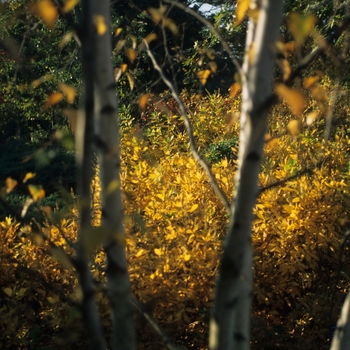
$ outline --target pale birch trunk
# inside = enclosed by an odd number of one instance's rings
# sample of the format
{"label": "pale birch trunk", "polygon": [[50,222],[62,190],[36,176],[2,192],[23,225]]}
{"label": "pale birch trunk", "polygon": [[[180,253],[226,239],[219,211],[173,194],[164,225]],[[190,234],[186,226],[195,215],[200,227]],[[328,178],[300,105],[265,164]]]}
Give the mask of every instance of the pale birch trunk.
{"label": "pale birch trunk", "polygon": [[105,33],[97,36],[96,49],[96,58],[97,64],[96,69],[95,94],[95,114],[96,118],[95,127],[95,138],[100,166],[100,173],[102,193],[102,215],[103,227],[108,233],[108,238],[104,246],[107,256],[107,293],[110,303],[112,321],[113,343],[113,349],[127,350],[136,349],[136,343],[133,316],[133,308],[131,298],[131,291],[125,252],[125,241],[123,225],[123,214],[120,179],[120,146],[118,122],[118,106],[115,87],[115,82],[111,57],[112,53],[110,27],[110,0],[97,0],[96,5],[96,16],[102,16],[107,27]]}
{"label": "pale birch trunk", "polygon": [[340,317],[337,323],[336,331],[335,331],[330,350],[345,350],[350,349],[350,291],[348,294],[343,305]]}
{"label": "pale birch trunk", "polygon": [[272,80],[275,57],[275,42],[277,38],[282,17],[283,0],[262,0],[260,1],[252,1],[253,6],[259,6],[259,15],[257,23],[250,21],[247,35],[246,52],[243,67],[244,74],[242,90],[243,98],[241,118],[239,164],[236,180],[236,189],[231,208],[231,217],[218,277],[213,312],[210,324],[210,350],[246,350],[250,348],[250,329],[252,286],[253,282],[252,273],[252,251],[251,236],[252,214],[258,192],[258,175],[260,171],[267,117],[266,101],[272,92]]}
{"label": "pale birch trunk", "polygon": [[79,29],[79,34],[82,45],[82,55],[83,79],[85,87],[84,106],[84,113],[78,120],[76,140],[77,156],[77,161],[79,168],[79,176],[78,180],[80,199],[80,227],[77,256],[75,265],[78,273],[79,280],[82,290],[82,308],[83,318],[90,341],[90,348],[94,350],[106,350],[106,343],[103,334],[99,315],[96,306],[94,297],[95,293],[94,282],[89,267],[89,260],[88,253],[84,244],[86,240],[85,236],[91,229],[90,191],[92,172],[92,147],[94,132],[94,72],[96,67],[94,46],[95,38],[92,18],[93,8],[93,4],[92,0],[84,0],[82,3],[82,17]]}

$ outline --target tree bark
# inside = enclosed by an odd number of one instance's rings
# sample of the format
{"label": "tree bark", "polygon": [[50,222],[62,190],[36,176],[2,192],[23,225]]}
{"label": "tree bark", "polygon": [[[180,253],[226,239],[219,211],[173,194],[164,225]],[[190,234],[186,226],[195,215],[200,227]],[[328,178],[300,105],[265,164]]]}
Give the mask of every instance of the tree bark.
{"label": "tree bark", "polygon": [[104,246],[107,256],[107,293],[110,303],[112,319],[113,348],[122,350],[135,349],[136,343],[133,316],[133,310],[130,285],[125,252],[125,241],[123,225],[123,212],[120,179],[120,146],[118,120],[118,106],[115,88],[115,82],[111,57],[112,53],[110,27],[110,2],[106,0],[97,0],[96,5],[96,16],[103,16],[95,18],[103,18],[107,29],[104,33],[98,34],[96,49],[97,71],[95,85],[95,115],[96,119],[95,126],[95,138],[100,166],[100,173],[102,193],[102,225],[108,233],[108,238]]}
{"label": "tree bark", "polygon": [[242,105],[240,139],[239,166],[237,173],[234,199],[231,208],[231,216],[218,276],[213,311],[210,324],[210,342],[209,346],[211,350],[247,350],[250,346],[250,320],[253,276],[252,278],[252,250],[251,237],[252,213],[258,193],[258,175],[260,171],[267,119],[266,101],[272,92],[272,78],[275,59],[275,45],[282,17],[283,0],[262,0],[252,2],[253,7],[259,5],[259,14],[257,24],[251,18],[247,33],[246,52],[243,66],[242,89],[243,101]]}
{"label": "tree bark", "polygon": [[80,216],[80,227],[77,257],[75,266],[77,270],[83,296],[82,301],[82,308],[83,318],[90,341],[90,348],[94,350],[106,350],[106,343],[103,334],[99,315],[96,306],[94,296],[94,282],[89,267],[89,257],[84,244],[85,236],[91,228],[90,191],[92,172],[92,145],[94,130],[94,72],[96,67],[94,45],[95,41],[95,37],[92,19],[93,7],[93,1],[86,0],[82,2],[82,17],[79,29],[79,34],[82,45],[82,56],[83,78],[85,87],[84,104],[84,113],[78,121],[76,140],[77,156],[77,161],[79,168],[79,175],[78,182],[80,198],[79,204]]}
{"label": "tree bark", "polygon": [[340,317],[337,323],[336,330],[332,341],[330,350],[346,350],[350,348],[350,291],[348,294],[343,305]]}

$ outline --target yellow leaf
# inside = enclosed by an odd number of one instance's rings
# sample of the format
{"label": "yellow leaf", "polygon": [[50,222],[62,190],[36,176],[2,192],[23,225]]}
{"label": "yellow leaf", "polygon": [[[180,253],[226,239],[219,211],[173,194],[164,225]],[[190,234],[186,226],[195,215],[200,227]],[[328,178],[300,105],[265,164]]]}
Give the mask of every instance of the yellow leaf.
{"label": "yellow leaf", "polygon": [[75,87],[61,83],[57,86],[59,86],[59,88],[63,93],[66,97],[68,103],[71,104],[73,103],[77,93],[77,91]]}
{"label": "yellow leaf", "polygon": [[128,65],[126,64],[122,64],[121,67],[120,66],[122,72],[126,72],[126,71],[128,67]]}
{"label": "yellow leaf", "polygon": [[16,180],[11,178],[12,177],[7,177],[9,178],[6,178],[5,182],[6,188],[6,192],[9,193],[14,189],[17,184],[17,181]]}
{"label": "yellow leaf", "polygon": [[292,13],[290,16],[288,26],[289,31],[290,31],[299,45],[303,45],[307,37],[310,35],[314,28],[317,21],[317,18],[313,15],[301,16],[300,14],[296,13]]}
{"label": "yellow leaf", "polygon": [[302,127],[301,122],[300,120],[291,120],[288,124],[287,128],[291,135],[294,136],[298,136],[301,132]]}
{"label": "yellow leaf", "polygon": [[107,24],[106,24],[104,16],[101,15],[97,15],[93,17],[95,18],[93,19],[97,34],[101,36],[102,35],[106,33],[107,29]]}
{"label": "yellow leaf", "polygon": [[191,259],[191,255],[189,254],[184,254],[183,257],[185,261],[189,261]]}
{"label": "yellow leaf", "polygon": [[126,55],[132,64],[135,61],[137,53],[135,52],[137,51],[131,48],[129,48],[125,50]]}
{"label": "yellow leaf", "polygon": [[267,146],[269,150],[273,149],[277,144],[279,141],[280,140],[276,137],[274,137],[267,141]]}
{"label": "yellow leaf", "polygon": [[320,113],[318,111],[314,111],[307,114],[306,119],[306,124],[309,126],[311,126],[318,117],[319,117]]}
{"label": "yellow leaf", "polygon": [[197,77],[198,77],[201,84],[204,85],[206,84],[207,80],[211,73],[211,70],[207,69],[206,70],[198,71],[197,73]]}
{"label": "yellow leaf", "polygon": [[163,22],[163,25],[169,29],[172,33],[176,34],[178,30],[177,26],[173,20],[169,18],[165,18]]}
{"label": "yellow leaf", "polygon": [[240,84],[238,83],[234,83],[230,88],[230,97],[232,98],[236,97],[241,88]]}
{"label": "yellow leaf", "polygon": [[23,183],[24,183],[30,179],[36,176],[36,174],[34,173],[28,172],[27,174],[26,172],[25,178],[24,176]]}
{"label": "yellow leaf", "polygon": [[152,34],[147,35],[144,39],[145,42],[149,44],[150,42],[155,40],[157,37],[158,36],[154,33],[150,33]]}
{"label": "yellow leaf", "polygon": [[299,116],[302,114],[305,108],[306,104],[306,99],[302,93],[294,89],[291,89],[287,87],[287,86],[283,84],[280,84],[276,86],[276,92],[278,96],[282,99],[284,99],[291,108],[294,115]]}
{"label": "yellow leaf", "polygon": [[158,8],[148,8],[148,12],[149,12],[151,16],[153,21],[157,24],[158,23],[162,20],[164,14],[165,14],[167,7],[163,5],[162,5]]}
{"label": "yellow leaf", "polygon": [[157,248],[156,249],[155,247],[154,252],[157,256],[161,256],[162,254],[162,250]]}
{"label": "yellow leaf", "polygon": [[59,48],[62,49],[74,36],[74,32],[71,31],[71,32],[66,33],[61,40],[59,44]]}
{"label": "yellow leaf", "polygon": [[147,104],[149,97],[149,95],[148,94],[144,94],[140,97],[139,102],[139,106],[141,110],[144,110]]}
{"label": "yellow leaf", "polygon": [[221,162],[221,165],[225,168],[227,168],[228,164],[228,161],[226,157],[225,160],[224,158]]}
{"label": "yellow leaf", "polygon": [[283,81],[286,81],[289,77],[291,73],[291,67],[288,60],[284,59],[278,61],[279,63],[279,65],[283,73]]}
{"label": "yellow leaf", "polygon": [[244,19],[249,8],[250,0],[239,0],[237,1],[236,10],[236,15],[235,26],[238,26],[243,20]]}
{"label": "yellow leaf", "polygon": [[115,36],[116,36],[120,35],[123,30],[123,28],[119,27],[118,27],[115,32]]}
{"label": "yellow leaf", "polygon": [[30,185],[28,185],[28,188],[30,193],[32,197],[35,202],[39,200],[42,200],[45,196],[45,192],[40,184],[40,186]]}
{"label": "yellow leaf", "polygon": [[63,95],[62,93],[54,92],[48,98],[46,102],[43,107],[43,110],[46,110],[52,106],[57,104],[58,103],[63,99]]}
{"label": "yellow leaf", "polygon": [[134,88],[134,84],[135,84],[134,76],[129,72],[124,73],[126,74],[129,84],[131,92]]}
{"label": "yellow leaf", "polygon": [[4,293],[10,297],[12,296],[13,290],[11,288],[7,287],[5,288],[3,288]]}
{"label": "yellow leaf", "polygon": [[73,9],[80,1],[81,0],[66,0],[64,5],[63,8],[63,12],[67,13]]}
{"label": "yellow leaf", "polygon": [[200,205],[196,204],[191,205],[193,206],[187,211],[190,213],[194,212],[198,207]]}
{"label": "yellow leaf", "polygon": [[58,13],[57,9],[52,2],[53,1],[47,0],[43,0],[38,3],[34,5],[34,11],[51,29],[55,24],[56,22],[58,17]]}
{"label": "yellow leaf", "polygon": [[304,79],[304,84],[303,82],[304,88],[308,89],[312,87],[313,85],[319,81],[321,77],[317,75],[315,76],[310,76]]}
{"label": "yellow leaf", "polygon": [[140,257],[146,253],[146,250],[142,248],[135,254],[135,257]]}

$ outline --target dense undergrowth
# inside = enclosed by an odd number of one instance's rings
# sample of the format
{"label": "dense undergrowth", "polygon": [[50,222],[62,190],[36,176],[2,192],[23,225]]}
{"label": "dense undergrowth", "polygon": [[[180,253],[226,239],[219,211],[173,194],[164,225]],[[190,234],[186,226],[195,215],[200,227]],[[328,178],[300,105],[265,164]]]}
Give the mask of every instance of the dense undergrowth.
{"label": "dense undergrowth", "polygon": [[[323,140],[324,121],[321,117],[298,136],[291,136],[285,132],[291,116],[285,106],[277,106],[271,113],[270,129],[259,184],[262,191],[255,209],[255,219],[253,227],[255,289],[252,322],[252,349],[271,349],[328,348],[332,330],[348,287],[350,277],[346,236],[349,212],[350,143],[344,118],[327,144]],[[125,211],[126,246],[133,291],[145,308],[169,335],[174,342],[189,349],[207,349],[209,313],[212,304],[215,279],[228,217],[210,185],[205,174],[189,153],[188,140],[174,102],[165,96],[154,97],[137,122],[125,111],[121,114],[122,136],[122,177]],[[29,226],[20,225],[9,218],[1,222],[0,289],[0,347],[4,349],[58,349],[74,343],[76,348],[86,348],[86,336],[80,319],[79,304],[80,292],[76,277],[62,251],[74,256],[74,250],[63,236],[74,243],[78,229],[77,208],[67,205],[64,219],[54,218],[57,226],[46,222],[38,232]],[[238,123],[232,121],[232,115],[239,110],[240,102],[217,94],[202,98],[184,94],[200,152],[212,163],[212,170],[228,197],[232,198],[238,142]],[[162,341],[138,313],[136,321],[138,331],[139,349],[163,349]],[[91,266],[95,279],[104,284],[104,253],[94,248]],[[108,305],[99,283],[96,287],[96,298],[106,332],[110,329]],[[93,226],[100,224],[99,184],[96,176],[93,183]],[[339,120],[347,111],[341,100],[334,119]],[[309,106],[316,106],[310,98]]]}

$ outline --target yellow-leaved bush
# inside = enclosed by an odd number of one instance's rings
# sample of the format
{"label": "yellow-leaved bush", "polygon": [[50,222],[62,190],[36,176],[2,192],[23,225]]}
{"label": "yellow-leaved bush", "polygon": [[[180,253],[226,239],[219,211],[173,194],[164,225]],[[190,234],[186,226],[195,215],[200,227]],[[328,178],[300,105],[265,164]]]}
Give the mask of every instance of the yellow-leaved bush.
{"label": "yellow-leaved bush", "polygon": [[[254,212],[253,234],[255,283],[252,324],[253,348],[266,348],[273,346],[283,349],[297,348],[301,345],[325,349],[330,336],[327,327],[335,320],[345,292],[348,287],[346,249],[340,260],[340,245],[345,233],[348,214],[349,162],[349,141],[345,132],[327,144],[321,141],[321,128],[317,123],[296,138],[284,133],[291,116],[278,117],[275,108],[270,127],[271,135],[284,134],[275,141],[267,142],[259,183],[262,189],[280,180],[282,184],[262,191]],[[122,171],[121,175],[125,214],[126,248],[133,293],[176,343],[198,349],[207,349],[209,314],[213,299],[215,279],[228,220],[225,210],[212,189],[204,172],[194,160],[189,151],[188,139],[172,100],[162,97],[163,108],[147,107],[141,123],[135,124],[130,117],[122,122]],[[10,328],[5,326],[5,317],[1,316],[1,331],[6,330],[6,343],[2,339],[2,344],[33,346],[49,345],[53,348],[68,344],[72,339],[83,348],[85,334],[77,321],[78,312],[72,312],[79,297],[79,289],[73,271],[69,270],[61,253],[51,250],[56,259],[47,256],[48,242],[34,245],[31,230],[19,237],[20,229],[17,224],[9,222],[1,224],[2,251],[0,268],[1,294],[5,301],[0,307],[3,315],[10,312],[19,320]],[[194,132],[202,153],[213,143],[229,139],[238,134],[238,124],[232,121],[231,115],[239,106],[239,100],[234,101],[219,95],[201,98],[182,95],[191,108],[189,114],[194,126]],[[236,166],[234,158],[229,160],[224,157],[213,164],[212,169],[218,182],[231,199]],[[156,336],[140,315],[137,320],[139,349],[162,349],[161,339]],[[93,182],[92,223],[98,227],[101,222],[100,187],[97,168]],[[60,224],[60,228],[68,238],[75,241],[78,229],[77,210],[73,208]],[[75,254],[54,225],[46,224],[41,231],[69,255]],[[104,283],[104,254],[96,249],[91,266],[94,277]],[[109,329],[108,304],[102,290],[97,290],[98,305],[105,328]],[[35,272],[38,279],[28,278],[23,266]],[[306,167],[303,175],[295,176]],[[29,301],[36,300],[35,308]],[[64,333],[71,337],[59,337]],[[237,153],[237,148],[233,147],[232,152]],[[21,302],[16,305],[19,294]]]}

